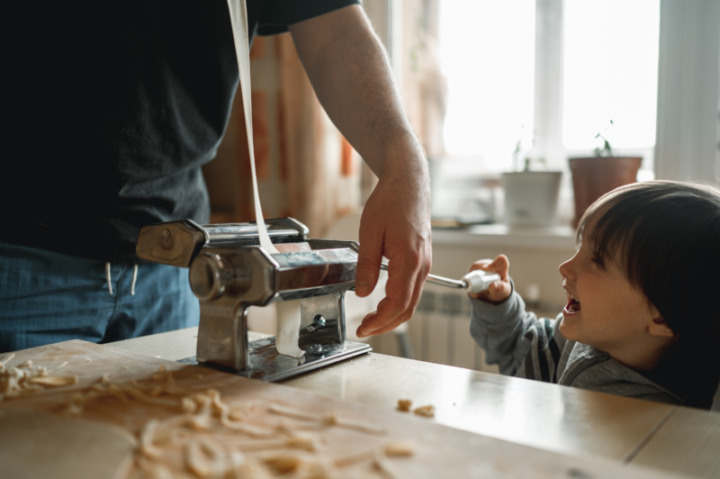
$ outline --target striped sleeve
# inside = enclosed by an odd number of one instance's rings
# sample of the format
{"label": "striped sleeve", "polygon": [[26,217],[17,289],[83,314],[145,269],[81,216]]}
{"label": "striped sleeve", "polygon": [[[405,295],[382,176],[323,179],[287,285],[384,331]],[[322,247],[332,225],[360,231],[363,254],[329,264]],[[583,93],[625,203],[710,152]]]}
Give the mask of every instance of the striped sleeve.
{"label": "striped sleeve", "polygon": [[557,369],[565,339],[557,330],[558,319],[538,318],[534,313],[526,311],[522,298],[514,292],[511,297],[503,303],[496,305],[474,300],[470,328],[471,334],[479,346],[485,350],[487,364],[497,364],[502,374],[528,378],[549,382],[557,382]]}
{"label": "striped sleeve", "polygon": [[522,366],[517,371],[514,375],[548,382],[557,383],[557,366],[559,362],[561,349],[556,341],[554,327],[558,321],[547,318],[541,318],[535,320],[524,333],[523,341],[527,343],[529,347]]}

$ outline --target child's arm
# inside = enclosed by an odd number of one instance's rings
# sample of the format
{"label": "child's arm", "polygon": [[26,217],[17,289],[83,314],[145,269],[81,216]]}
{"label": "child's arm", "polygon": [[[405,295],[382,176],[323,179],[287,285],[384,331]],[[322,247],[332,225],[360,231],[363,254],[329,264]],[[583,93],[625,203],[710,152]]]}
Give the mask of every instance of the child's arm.
{"label": "child's arm", "polygon": [[519,295],[513,291],[513,286],[509,276],[509,262],[507,256],[501,255],[491,261],[487,260],[477,261],[472,265],[471,270],[481,269],[498,273],[502,280],[495,283],[486,291],[472,296],[473,300],[470,331],[477,344],[486,351],[486,360],[488,364],[498,364],[501,373],[551,382],[556,382],[555,371],[565,339],[561,337],[554,337],[557,333],[553,331],[555,320],[537,317],[532,313],[525,311],[525,304]]}

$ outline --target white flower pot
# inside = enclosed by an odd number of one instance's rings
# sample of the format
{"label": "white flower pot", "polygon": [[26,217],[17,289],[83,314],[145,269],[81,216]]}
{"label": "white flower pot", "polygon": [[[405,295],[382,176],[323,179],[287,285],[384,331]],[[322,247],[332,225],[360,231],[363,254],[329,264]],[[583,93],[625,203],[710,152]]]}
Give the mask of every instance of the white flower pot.
{"label": "white flower pot", "polygon": [[502,181],[504,192],[504,211],[505,223],[509,225],[522,225],[545,226],[553,225],[555,223],[562,171],[523,171],[521,172],[508,172],[502,173]]}

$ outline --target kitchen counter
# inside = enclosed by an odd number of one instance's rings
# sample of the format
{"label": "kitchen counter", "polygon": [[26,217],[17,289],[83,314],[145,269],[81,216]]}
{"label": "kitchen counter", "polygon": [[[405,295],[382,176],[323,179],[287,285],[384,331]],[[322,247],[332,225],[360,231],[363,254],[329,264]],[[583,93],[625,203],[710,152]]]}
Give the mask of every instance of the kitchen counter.
{"label": "kitchen counter", "polygon": [[[617,463],[643,466],[696,477],[720,477],[720,414],[582,390],[534,381],[373,353],[369,353],[281,382],[286,385],[381,411],[394,411],[399,399],[410,399],[414,406],[433,405],[436,414],[429,421],[476,434],[566,455],[603,458]],[[182,330],[113,343],[113,347],[141,354],[174,361],[195,356],[197,328]]]}
{"label": "kitchen counter", "polygon": [[575,229],[569,225],[535,226],[513,226],[500,223],[495,223],[458,228],[433,228],[433,244],[444,246],[474,246],[512,248],[530,248],[546,251],[566,251],[574,249],[576,242]]}

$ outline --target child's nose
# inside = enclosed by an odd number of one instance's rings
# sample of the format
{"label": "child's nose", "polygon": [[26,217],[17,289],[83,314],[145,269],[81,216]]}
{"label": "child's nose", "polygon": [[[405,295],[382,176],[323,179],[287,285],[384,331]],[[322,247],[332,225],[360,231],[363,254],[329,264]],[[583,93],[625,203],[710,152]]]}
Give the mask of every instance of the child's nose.
{"label": "child's nose", "polygon": [[558,269],[561,276],[568,278],[572,278],[573,276],[573,269],[572,265],[575,257],[574,255],[573,257],[560,264]]}

